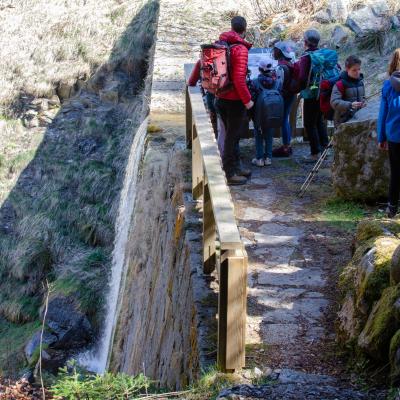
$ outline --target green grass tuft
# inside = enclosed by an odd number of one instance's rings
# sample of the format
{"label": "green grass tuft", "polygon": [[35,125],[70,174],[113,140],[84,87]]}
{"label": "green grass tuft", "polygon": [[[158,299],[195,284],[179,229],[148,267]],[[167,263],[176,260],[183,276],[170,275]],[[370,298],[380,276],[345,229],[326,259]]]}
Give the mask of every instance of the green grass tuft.
{"label": "green grass tuft", "polygon": [[347,230],[353,230],[359,221],[361,221],[365,216],[365,211],[361,205],[357,203],[348,201],[342,200],[338,198],[333,198],[328,200],[327,200],[323,207],[322,211],[319,217],[320,220],[325,221],[338,227]]}

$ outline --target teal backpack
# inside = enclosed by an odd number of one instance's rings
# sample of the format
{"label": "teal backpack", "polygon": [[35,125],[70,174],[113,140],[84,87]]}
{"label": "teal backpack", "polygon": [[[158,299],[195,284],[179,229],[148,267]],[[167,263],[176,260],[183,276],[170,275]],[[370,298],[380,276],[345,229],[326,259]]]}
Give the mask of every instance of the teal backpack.
{"label": "teal backpack", "polygon": [[320,93],[320,85],[323,80],[334,80],[335,78],[339,78],[341,71],[338,62],[338,55],[336,51],[329,49],[322,49],[307,53],[308,54],[303,56],[309,56],[311,61],[311,65],[306,89],[301,91],[301,97],[304,99],[319,99]]}

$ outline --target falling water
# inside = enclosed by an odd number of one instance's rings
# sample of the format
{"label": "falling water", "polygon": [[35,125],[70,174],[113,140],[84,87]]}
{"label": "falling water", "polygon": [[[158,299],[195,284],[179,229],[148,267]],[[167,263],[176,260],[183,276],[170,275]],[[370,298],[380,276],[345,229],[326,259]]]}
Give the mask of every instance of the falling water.
{"label": "falling water", "polygon": [[124,269],[125,253],[131,219],[133,213],[136,196],[136,189],[139,172],[139,165],[142,157],[148,122],[148,117],[142,123],[135,135],[130,154],[124,180],[123,188],[121,194],[119,208],[115,226],[116,234],[112,258],[112,262],[111,279],[108,291],[104,325],[103,331],[98,345],[93,353],[88,352],[81,355],[78,361],[91,371],[99,373],[104,373],[107,369],[109,356],[113,340],[115,324],[116,325],[118,304],[122,278]]}

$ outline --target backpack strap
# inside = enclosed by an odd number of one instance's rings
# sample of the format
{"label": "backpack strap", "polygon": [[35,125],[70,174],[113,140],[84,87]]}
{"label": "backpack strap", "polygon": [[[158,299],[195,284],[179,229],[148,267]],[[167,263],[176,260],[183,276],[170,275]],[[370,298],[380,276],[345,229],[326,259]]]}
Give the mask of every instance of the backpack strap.
{"label": "backpack strap", "polygon": [[342,79],[341,79],[339,80],[338,80],[336,84],[343,97],[345,96],[345,91],[346,89],[344,83]]}

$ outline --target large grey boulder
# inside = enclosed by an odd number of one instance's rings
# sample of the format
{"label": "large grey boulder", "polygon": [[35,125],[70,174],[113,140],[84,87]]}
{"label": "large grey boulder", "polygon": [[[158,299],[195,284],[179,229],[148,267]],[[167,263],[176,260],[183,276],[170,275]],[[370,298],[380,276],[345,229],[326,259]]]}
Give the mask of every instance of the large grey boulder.
{"label": "large grey boulder", "polygon": [[333,44],[336,48],[339,48],[347,42],[349,36],[348,34],[342,26],[338,25],[336,25],[332,33],[331,40]]}
{"label": "large grey boulder", "polygon": [[377,137],[376,124],[379,108],[379,101],[375,101],[357,113],[353,119],[339,126],[334,135],[334,160],[332,168],[333,184],[336,194],[342,198],[349,200],[372,201],[386,197],[389,183],[389,165],[387,153],[379,150],[377,144]]}
{"label": "large grey boulder", "polygon": [[341,23],[345,22],[348,16],[349,5],[349,1],[347,0],[329,0],[328,3],[327,8],[327,12],[329,16],[331,21],[335,22],[339,22]]}
{"label": "large grey boulder", "polygon": [[327,24],[331,22],[331,18],[327,11],[321,10],[314,15],[314,19],[318,22],[322,24]]}
{"label": "large grey boulder", "polygon": [[[57,372],[59,368],[63,366],[69,357],[89,344],[93,340],[92,326],[84,313],[80,312],[72,298],[59,296],[53,298],[49,301],[46,319],[45,330],[43,334],[42,361],[43,368],[53,373]],[[33,366],[38,360],[41,335],[41,330],[34,334],[25,347],[25,355],[29,365]]]}
{"label": "large grey boulder", "polygon": [[67,297],[56,297],[51,299],[48,305],[48,310],[46,319],[46,323],[51,332],[57,336],[57,341],[52,347],[60,349],[75,349],[80,348],[88,344],[92,338],[92,330],[91,325],[85,314],[79,311],[73,300]]}
{"label": "large grey boulder", "polygon": [[38,361],[40,349],[40,343],[42,337],[42,350],[46,349],[57,341],[57,337],[49,332],[43,332],[43,339],[42,336],[41,331],[37,331],[25,346],[24,350],[25,354],[27,360],[29,365],[33,365]]}
{"label": "large grey boulder", "polygon": [[389,17],[385,14],[384,9],[385,11],[384,5],[379,5],[378,3],[374,6],[365,6],[361,8],[350,13],[346,21],[346,25],[358,36],[361,37],[371,33],[383,31],[387,30],[390,26],[390,21]]}

